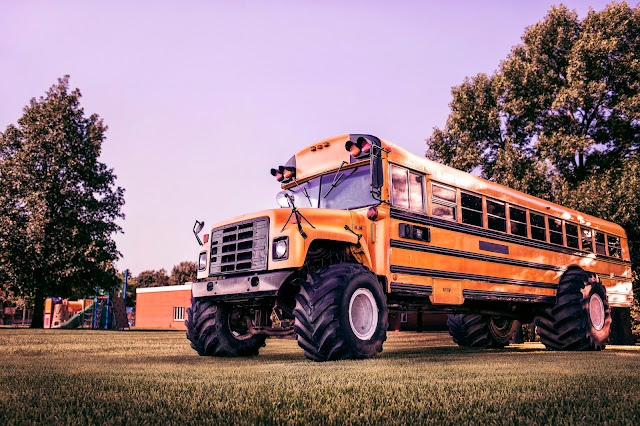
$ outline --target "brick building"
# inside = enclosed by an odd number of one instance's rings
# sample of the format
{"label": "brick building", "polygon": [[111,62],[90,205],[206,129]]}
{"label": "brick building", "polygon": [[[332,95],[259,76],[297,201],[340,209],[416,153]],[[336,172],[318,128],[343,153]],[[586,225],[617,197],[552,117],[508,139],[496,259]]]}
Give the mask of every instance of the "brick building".
{"label": "brick building", "polygon": [[183,285],[143,288],[136,289],[136,327],[141,328],[186,329],[184,322],[186,318],[186,310],[191,304],[191,283],[187,283]]}

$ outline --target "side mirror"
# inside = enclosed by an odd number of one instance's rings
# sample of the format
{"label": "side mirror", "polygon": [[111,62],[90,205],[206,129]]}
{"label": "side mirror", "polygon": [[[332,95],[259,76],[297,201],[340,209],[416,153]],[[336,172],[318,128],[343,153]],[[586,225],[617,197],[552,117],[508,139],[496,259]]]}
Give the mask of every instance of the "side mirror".
{"label": "side mirror", "polygon": [[201,221],[196,220],[193,228],[193,232],[200,246],[204,245],[203,244],[198,235],[202,230],[204,226],[204,221],[200,222]]}
{"label": "side mirror", "polygon": [[375,190],[380,190],[383,186],[384,182],[383,163],[381,155],[372,155],[370,158],[371,184],[372,188]]}

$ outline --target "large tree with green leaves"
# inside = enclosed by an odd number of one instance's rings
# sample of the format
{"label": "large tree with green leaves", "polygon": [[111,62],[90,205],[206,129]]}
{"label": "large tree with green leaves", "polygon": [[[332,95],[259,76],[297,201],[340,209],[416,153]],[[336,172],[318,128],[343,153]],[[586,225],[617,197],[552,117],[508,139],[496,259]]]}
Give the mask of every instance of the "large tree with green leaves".
{"label": "large tree with green leaves", "polygon": [[121,231],[115,220],[125,217],[122,212],[124,190],[115,184],[116,176],[99,158],[107,127],[97,114],[86,116],[79,102],[82,93],[77,89],[69,91],[69,77],[65,76],[47,91],[45,96],[32,99],[16,125],[10,125],[0,136],[0,271],[0,284],[4,290],[27,297],[34,301],[34,327],[41,327],[44,299],[48,296],[74,297],[92,295],[96,286],[106,289],[119,285],[113,263],[120,255],[113,240],[114,234]]}
{"label": "large tree with green leaves", "polygon": [[634,267],[640,266],[640,6],[631,9],[627,3],[612,3],[601,11],[590,10],[583,20],[564,6],[553,7],[542,21],[526,29],[520,45],[515,46],[493,75],[477,74],[452,89],[451,113],[443,129],[436,128],[428,140],[427,157],[469,172],[473,171],[490,180],[621,224],[628,233]]}
{"label": "large tree with green leaves", "polygon": [[173,267],[169,279],[169,285],[181,285],[187,282],[193,282],[197,280],[197,263],[190,261],[183,261]]}

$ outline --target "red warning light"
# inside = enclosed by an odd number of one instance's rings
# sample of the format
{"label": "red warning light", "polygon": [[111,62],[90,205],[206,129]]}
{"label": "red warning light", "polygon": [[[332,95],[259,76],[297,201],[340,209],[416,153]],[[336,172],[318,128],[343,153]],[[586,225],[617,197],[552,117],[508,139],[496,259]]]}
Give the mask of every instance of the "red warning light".
{"label": "red warning light", "polygon": [[345,145],[345,149],[349,151],[352,157],[361,157],[370,154],[372,146],[370,142],[366,138],[360,137],[355,143],[351,141],[347,141]]}

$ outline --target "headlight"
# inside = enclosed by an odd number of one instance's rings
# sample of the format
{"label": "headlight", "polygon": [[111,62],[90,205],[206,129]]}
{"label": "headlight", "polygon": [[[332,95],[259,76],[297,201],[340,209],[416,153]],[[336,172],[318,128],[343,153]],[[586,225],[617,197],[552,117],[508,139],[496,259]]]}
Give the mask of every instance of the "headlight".
{"label": "headlight", "polygon": [[207,254],[206,252],[202,252],[199,256],[198,270],[203,270],[206,268],[207,262]]}
{"label": "headlight", "polygon": [[283,260],[288,258],[288,236],[274,241],[273,244],[273,260]]}

